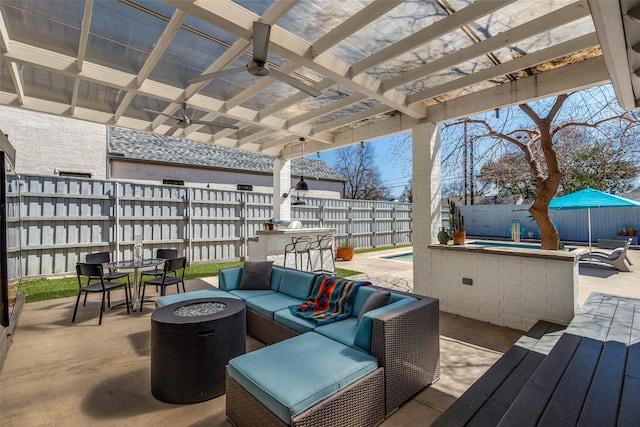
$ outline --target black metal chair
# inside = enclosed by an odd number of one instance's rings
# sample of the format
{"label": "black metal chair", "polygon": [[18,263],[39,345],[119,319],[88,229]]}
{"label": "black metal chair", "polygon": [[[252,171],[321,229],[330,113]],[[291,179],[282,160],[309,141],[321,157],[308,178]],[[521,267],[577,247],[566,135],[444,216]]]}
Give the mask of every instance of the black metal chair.
{"label": "black metal chair", "polygon": [[[88,254],[86,256],[86,263],[97,264],[105,264],[111,262],[110,253],[105,251],[106,252],[99,252]],[[118,272],[112,269],[107,270],[109,271],[103,273],[104,280],[110,281],[126,277],[128,286],[129,297],[131,298],[131,287],[130,276],[128,272]],[[97,277],[89,277],[88,285],[92,281],[100,279]],[[85,304],[86,302],[86,293],[85,295]]]}
{"label": "black metal chair", "polygon": [[[186,292],[184,280],[184,276],[186,268],[186,256],[177,258],[165,260],[164,264],[163,273],[161,277],[150,279],[142,283],[142,292],[140,302],[140,312],[142,312],[145,292],[147,283],[160,287],[160,292],[161,296],[165,296],[165,287],[176,284],[177,292],[180,293],[180,283],[182,283],[183,292]],[[169,275],[173,273],[173,277]]]}
{"label": "black metal chair", "polygon": [[[174,259],[178,257],[178,250],[174,249],[157,249],[156,254],[156,258],[165,260]],[[140,277],[140,284],[143,281],[145,276],[149,276],[153,278],[157,278],[161,277],[164,273],[164,268],[154,268],[146,271],[142,271]],[[156,289],[157,292],[157,286]]]}
{"label": "black metal chair", "polygon": [[[103,268],[101,264],[89,263],[77,263],[76,268],[79,291],[76,302],[72,319],[72,322],[75,322],[79,302],[81,294],[85,292],[85,297],[83,307],[86,303],[86,296],[90,293],[101,293],[102,297],[99,324],[100,325],[102,321],[102,316],[105,309],[105,295],[107,299],[107,306],[110,307],[110,291],[119,288],[124,288],[126,307],[129,314],[129,292],[127,288],[127,283],[123,282],[113,282],[106,280],[103,272]],[[87,277],[87,284],[83,286],[83,278]],[[97,280],[97,283],[90,283]]]}

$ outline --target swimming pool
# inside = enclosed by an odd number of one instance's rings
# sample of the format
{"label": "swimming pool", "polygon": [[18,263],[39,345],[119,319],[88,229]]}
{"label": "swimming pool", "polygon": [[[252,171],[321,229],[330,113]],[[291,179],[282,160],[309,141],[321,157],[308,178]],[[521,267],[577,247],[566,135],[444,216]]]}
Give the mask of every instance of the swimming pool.
{"label": "swimming pool", "polygon": [[[528,249],[539,250],[541,246],[534,244],[535,245],[527,244],[520,244],[505,242],[494,242],[476,241],[471,242],[467,242],[466,245],[476,246],[481,247],[500,247],[511,248]],[[406,253],[402,254],[390,256],[385,257],[385,259],[389,259],[409,262],[413,262],[413,253]],[[575,248],[564,247],[566,251],[573,251]]]}
{"label": "swimming pool", "polygon": [[385,259],[389,259],[402,261],[413,262],[413,253],[404,253],[406,254],[402,254],[384,257]]}

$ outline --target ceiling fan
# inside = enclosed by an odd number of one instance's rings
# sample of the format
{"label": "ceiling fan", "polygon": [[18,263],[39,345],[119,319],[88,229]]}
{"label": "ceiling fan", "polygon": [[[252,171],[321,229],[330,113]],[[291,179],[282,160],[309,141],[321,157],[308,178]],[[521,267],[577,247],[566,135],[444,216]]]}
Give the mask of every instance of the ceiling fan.
{"label": "ceiling fan", "polygon": [[312,96],[317,97],[321,92],[282,72],[275,69],[271,69],[266,66],[270,36],[271,26],[267,24],[259,22],[253,22],[253,60],[244,67],[238,67],[209,73],[187,80],[187,83],[191,84],[203,81],[207,81],[219,77],[246,71],[255,76],[262,77],[268,75]]}
{"label": "ceiling fan", "polygon": [[143,108],[144,111],[151,112],[160,115],[172,118],[177,120],[176,124],[169,129],[164,135],[170,136],[174,135],[178,129],[184,129],[188,126],[192,124],[205,125],[216,127],[226,128],[238,130],[239,128],[238,126],[223,124],[223,123],[203,121],[201,120],[193,119],[186,114],[187,107],[186,102],[182,102],[182,116],[175,116],[167,114],[157,111]]}

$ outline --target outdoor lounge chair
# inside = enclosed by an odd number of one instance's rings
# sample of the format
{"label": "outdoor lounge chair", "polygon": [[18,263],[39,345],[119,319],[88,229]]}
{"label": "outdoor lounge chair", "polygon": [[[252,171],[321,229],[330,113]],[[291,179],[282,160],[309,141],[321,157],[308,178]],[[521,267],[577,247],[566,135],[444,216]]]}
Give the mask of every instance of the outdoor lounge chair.
{"label": "outdoor lounge chair", "polygon": [[630,272],[633,270],[628,266],[634,264],[627,258],[627,252],[633,239],[629,239],[623,247],[617,248],[610,252],[598,251],[582,254],[579,259],[580,261],[591,262],[595,262],[609,265],[623,272]]}

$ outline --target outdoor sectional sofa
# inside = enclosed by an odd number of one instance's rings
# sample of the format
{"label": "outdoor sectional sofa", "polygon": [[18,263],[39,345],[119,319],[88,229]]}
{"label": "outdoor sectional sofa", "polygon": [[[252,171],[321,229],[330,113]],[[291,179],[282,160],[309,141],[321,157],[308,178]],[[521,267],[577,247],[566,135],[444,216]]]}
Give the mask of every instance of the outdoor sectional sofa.
{"label": "outdoor sectional sofa", "polygon": [[273,265],[268,289],[240,289],[243,267],[220,270],[219,287],[160,297],[155,304],[160,307],[177,302],[209,297],[241,298],[246,304],[247,333],[269,346],[232,359],[227,366],[226,409],[229,420],[236,425],[376,425],[419,391],[439,379],[439,301],[435,299],[415,294],[393,291],[387,305],[368,311],[358,318],[368,298],[379,288],[369,284],[357,288],[351,315],[346,319],[318,326],[311,321],[292,315],[288,306],[301,304],[310,293],[315,274]]}

